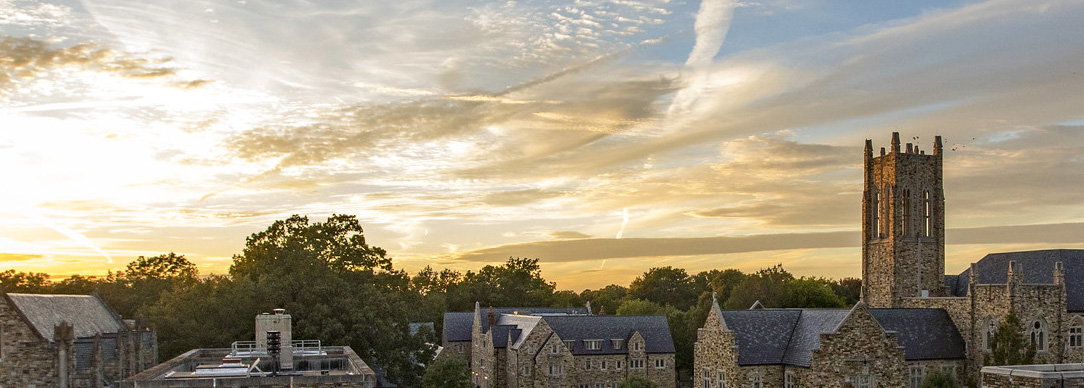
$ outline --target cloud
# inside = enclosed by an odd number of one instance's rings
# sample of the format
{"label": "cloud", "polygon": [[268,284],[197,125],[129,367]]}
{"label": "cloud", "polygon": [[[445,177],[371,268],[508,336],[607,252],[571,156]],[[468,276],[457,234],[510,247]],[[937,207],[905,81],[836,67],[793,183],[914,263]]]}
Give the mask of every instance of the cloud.
{"label": "cloud", "polygon": [[563,240],[566,239],[582,239],[591,238],[591,236],[583,233],[572,231],[554,231],[549,233],[550,237]]}
{"label": "cloud", "polygon": [[44,255],[36,254],[7,253],[0,253],[0,262],[10,262],[27,261],[39,259],[44,258]]}
{"label": "cloud", "polygon": [[[590,239],[546,241],[512,244],[482,249],[459,254],[457,259],[463,261],[489,262],[512,256],[541,258],[542,262],[572,262],[624,258],[688,256],[711,255],[788,250],[860,247],[860,233],[853,231],[753,235],[737,237],[657,238]],[[946,232],[947,244],[958,244],[1079,243],[1079,238],[1084,232],[1084,223],[1030,225],[951,229]]]}

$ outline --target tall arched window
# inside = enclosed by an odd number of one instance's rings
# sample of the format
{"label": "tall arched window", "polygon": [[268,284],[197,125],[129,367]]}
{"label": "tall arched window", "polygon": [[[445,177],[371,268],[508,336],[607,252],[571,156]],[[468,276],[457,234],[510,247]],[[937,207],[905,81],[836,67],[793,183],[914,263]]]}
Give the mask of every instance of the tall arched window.
{"label": "tall arched window", "polygon": [[881,192],[875,187],[871,195],[871,201],[869,210],[870,212],[870,239],[879,239],[880,206],[879,196]]}
{"label": "tall arched window", "polygon": [[992,342],[995,331],[996,333],[997,327],[996,321],[992,316],[988,316],[985,320],[982,331],[983,335],[983,342],[985,351],[990,352],[992,349]]}
{"label": "tall arched window", "polygon": [[902,231],[904,236],[909,236],[913,234],[913,229],[911,211],[912,213],[911,204],[911,194],[909,189],[904,189],[902,193]]}
{"label": "tall arched window", "polygon": [[1042,352],[1046,351],[1047,345],[1046,325],[1041,318],[1033,322],[1031,330],[1031,340],[1038,352]]}
{"label": "tall arched window", "polygon": [[930,193],[927,189],[923,194],[923,208],[924,219],[923,236],[931,237],[932,225],[932,207]]}

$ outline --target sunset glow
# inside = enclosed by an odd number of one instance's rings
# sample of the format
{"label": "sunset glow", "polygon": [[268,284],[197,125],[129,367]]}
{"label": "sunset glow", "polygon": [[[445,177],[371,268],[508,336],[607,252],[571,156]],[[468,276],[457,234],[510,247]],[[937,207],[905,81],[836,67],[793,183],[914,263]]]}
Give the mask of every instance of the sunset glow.
{"label": "sunset glow", "polygon": [[176,251],[199,265],[202,274],[225,272],[249,235],[295,213],[321,220],[332,214],[357,214],[369,244],[386,248],[398,267],[413,272],[427,265],[465,270],[515,257],[540,258],[545,278],[575,291],[628,282],[651,267],[671,265],[695,272],[715,268],[754,270],[779,263],[798,276],[859,277],[863,139],[886,147],[893,131],[928,151],[936,134],[945,138],[946,270],[955,274],[987,253],[1044,248],[1084,248],[1084,22],[1084,1],[1028,0],[875,2],[691,0],[454,1],[335,2],[64,0],[52,2],[0,0],[0,270],[101,275],[138,257]]}

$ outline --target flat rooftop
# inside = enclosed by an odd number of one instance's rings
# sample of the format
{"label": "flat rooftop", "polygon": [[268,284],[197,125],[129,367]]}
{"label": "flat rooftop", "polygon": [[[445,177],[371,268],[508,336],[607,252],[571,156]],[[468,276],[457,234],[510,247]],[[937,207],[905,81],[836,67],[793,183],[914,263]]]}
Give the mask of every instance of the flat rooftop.
{"label": "flat rooftop", "polygon": [[348,384],[348,386],[373,387],[376,381],[374,371],[348,346],[322,347],[321,352],[294,352],[293,369],[285,369],[273,375],[274,365],[267,353],[253,352],[237,352],[230,348],[214,348],[194,349],[127,379],[121,383],[120,387],[160,388],[173,387],[210,387],[222,384],[223,380],[228,379],[231,387],[251,387],[287,384],[300,387],[328,384]]}

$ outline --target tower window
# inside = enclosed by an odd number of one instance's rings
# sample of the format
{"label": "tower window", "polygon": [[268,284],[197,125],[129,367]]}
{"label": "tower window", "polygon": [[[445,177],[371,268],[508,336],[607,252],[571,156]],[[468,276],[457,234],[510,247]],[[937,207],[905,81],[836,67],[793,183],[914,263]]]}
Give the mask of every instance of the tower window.
{"label": "tower window", "polygon": [[927,237],[931,236],[932,226],[932,207],[930,193],[928,190],[924,192],[923,204],[924,208],[923,210],[924,218],[924,225],[923,236]]}
{"label": "tower window", "polygon": [[870,223],[869,239],[875,239],[879,238],[879,225],[880,219],[879,215],[880,211],[879,200],[880,191],[875,189],[871,194],[869,211]]}
{"label": "tower window", "polygon": [[1084,328],[1078,326],[1069,328],[1069,342],[1071,347],[1082,347],[1082,339],[1084,339]]}
{"label": "tower window", "polygon": [[912,231],[913,229],[911,217],[911,195],[909,189],[904,189],[902,193],[902,215],[903,221],[902,228],[902,234],[905,236],[910,236],[914,233]]}

